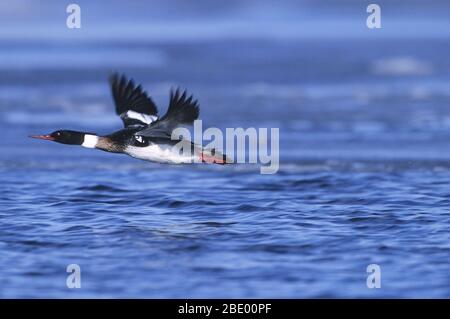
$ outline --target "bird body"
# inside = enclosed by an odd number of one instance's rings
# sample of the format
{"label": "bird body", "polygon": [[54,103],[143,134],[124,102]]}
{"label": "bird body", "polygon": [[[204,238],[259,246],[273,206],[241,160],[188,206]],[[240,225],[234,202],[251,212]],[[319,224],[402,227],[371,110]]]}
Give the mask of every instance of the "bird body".
{"label": "bird body", "polygon": [[179,89],[171,91],[169,104],[166,114],[159,118],[157,108],[150,97],[142,90],[141,86],[135,86],[133,80],[128,80],[123,76],[115,74],[110,78],[110,83],[117,113],[123,121],[124,128],[120,130],[104,136],[100,136],[96,134],[69,130],[59,130],[47,135],[33,135],[29,137],[58,142],[63,144],[78,145],[88,148],[93,148],[114,153],[123,153],[135,158],[154,162],[176,164],[202,162],[224,164],[232,162],[224,155],[212,149],[206,149],[187,140],[181,139],[172,139],[172,130],[180,126],[192,124],[199,117],[199,108],[198,103],[192,96],[188,96],[185,90],[182,94]]}

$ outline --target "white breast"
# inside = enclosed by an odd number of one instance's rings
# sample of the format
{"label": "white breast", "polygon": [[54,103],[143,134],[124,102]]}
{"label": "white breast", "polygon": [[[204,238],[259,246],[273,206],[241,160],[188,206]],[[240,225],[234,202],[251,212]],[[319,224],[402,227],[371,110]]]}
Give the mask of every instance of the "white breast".
{"label": "white breast", "polygon": [[161,163],[170,163],[174,164],[189,163],[193,163],[193,156],[179,154],[178,150],[170,145],[164,145],[150,144],[149,146],[145,147],[128,146],[125,150],[125,153],[131,156],[139,159]]}

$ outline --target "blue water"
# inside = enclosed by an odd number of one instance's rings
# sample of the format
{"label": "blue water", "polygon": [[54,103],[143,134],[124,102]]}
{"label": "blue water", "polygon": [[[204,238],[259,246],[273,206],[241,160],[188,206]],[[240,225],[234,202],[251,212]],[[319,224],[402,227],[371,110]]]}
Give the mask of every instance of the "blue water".
{"label": "blue water", "polygon": [[[447,38],[299,38],[259,37],[249,33],[244,40],[229,30],[219,37],[160,40],[135,40],[71,41],[56,40],[28,41],[10,40],[0,42],[0,179],[0,297],[96,297],[179,298],[260,297],[283,298],[318,297],[450,297],[450,66],[448,59],[450,44]],[[280,169],[275,175],[260,175],[259,165],[159,165],[136,160],[125,156],[29,139],[26,135],[46,133],[63,128],[109,133],[121,127],[121,121],[115,117],[106,77],[113,70],[125,72],[142,84],[164,112],[170,87],[181,84],[199,99],[204,127],[280,127]],[[81,289],[66,288],[66,266],[77,263],[81,268]],[[366,284],[368,264],[381,266],[381,289],[368,289]]]}

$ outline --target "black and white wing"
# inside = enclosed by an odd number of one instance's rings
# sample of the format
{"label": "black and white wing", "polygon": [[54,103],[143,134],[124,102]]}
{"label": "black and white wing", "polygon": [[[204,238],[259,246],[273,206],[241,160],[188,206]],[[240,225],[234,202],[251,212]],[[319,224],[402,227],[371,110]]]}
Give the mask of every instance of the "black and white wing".
{"label": "black and white wing", "polygon": [[142,88],[140,85],[136,87],[132,79],[128,80],[124,75],[120,76],[117,72],[110,77],[110,82],[112,93],[116,108],[116,113],[121,117],[125,127],[132,126],[146,126],[158,119],[157,115],[158,111],[156,106],[152,100]]}
{"label": "black and white wing", "polygon": [[171,91],[168,109],[165,115],[159,119],[153,122],[144,129],[135,133],[135,135],[147,137],[159,137],[170,138],[173,129],[182,125],[191,125],[199,116],[199,108],[198,101],[193,99],[192,95],[188,96],[185,90],[182,94],[178,88],[175,92]]}

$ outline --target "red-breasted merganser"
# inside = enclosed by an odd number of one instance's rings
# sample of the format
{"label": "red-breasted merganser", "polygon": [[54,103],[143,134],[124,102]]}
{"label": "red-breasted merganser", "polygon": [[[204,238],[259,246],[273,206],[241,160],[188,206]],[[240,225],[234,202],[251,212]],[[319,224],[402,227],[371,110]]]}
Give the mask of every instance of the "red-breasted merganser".
{"label": "red-breasted merganser", "polygon": [[[33,135],[29,137],[72,145],[80,145],[87,148],[94,148],[113,153],[124,153],[138,159],[161,163],[170,163],[175,164],[201,162],[223,164],[232,163],[226,156],[212,149],[206,149],[187,140],[171,139],[172,130],[182,125],[190,125],[199,117],[199,106],[197,101],[185,91],[181,93],[179,89],[171,91],[169,104],[166,114],[159,118],[156,105],[139,84],[136,87],[132,79],[128,80],[124,75],[113,74],[110,79],[110,83],[117,113],[124,123],[124,128],[109,135],[101,136],[96,134],[69,130],[59,130],[47,135]],[[190,152],[180,152],[180,149],[190,149]],[[174,147],[177,143],[179,147]]]}

